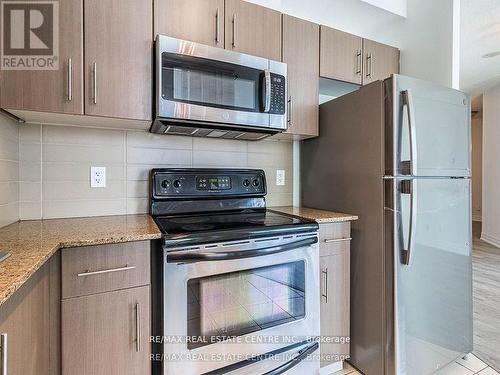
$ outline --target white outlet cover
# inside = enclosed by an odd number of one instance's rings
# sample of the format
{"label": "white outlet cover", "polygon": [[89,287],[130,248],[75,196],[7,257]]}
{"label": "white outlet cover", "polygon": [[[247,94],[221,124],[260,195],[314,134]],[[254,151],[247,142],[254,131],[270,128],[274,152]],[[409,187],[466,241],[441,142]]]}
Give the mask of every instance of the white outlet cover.
{"label": "white outlet cover", "polygon": [[104,167],[96,167],[92,166],[91,168],[90,179],[91,188],[102,188],[106,187],[106,168]]}
{"label": "white outlet cover", "polygon": [[279,186],[284,186],[285,184],[285,170],[277,170],[276,173],[276,185]]}

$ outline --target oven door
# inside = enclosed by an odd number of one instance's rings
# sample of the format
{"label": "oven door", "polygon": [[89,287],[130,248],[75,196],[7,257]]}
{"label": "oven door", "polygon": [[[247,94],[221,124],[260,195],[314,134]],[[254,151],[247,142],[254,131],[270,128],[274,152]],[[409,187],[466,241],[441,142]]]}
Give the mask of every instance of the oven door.
{"label": "oven door", "polygon": [[[319,324],[319,275],[317,233],[306,235],[279,237],[208,245],[197,249],[176,249],[165,252],[164,291],[165,310],[164,321],[164,374],[203,374],[213,372],[219,374],[229,374],[261,373],[280,374],[281,368],[289,374],[302,373],[315,374],[319,368],[319,361],[306,356],[315,351],[314,340],[320,335]],[[280,356],[265,356],[274,352],[286,353]],[[256,356],[263,356],[262,360],[255,361]]]}
{"label": "oven door", "polygon": [[263,128],[271,128],[281,127],[285,116],[274,114],[274,107],[278,95],[283,98],[285,94],[272,89],[272,80],[279,78],[285,80],[286,66],[283,73],[279,69],[281,63],[273,62],[266,59],[225,50],[218,48],[159,35],[157,39],[157,66],[156,70],[157,100],[157,117],[178,121],[195,121],[203,123],[216,123]]}

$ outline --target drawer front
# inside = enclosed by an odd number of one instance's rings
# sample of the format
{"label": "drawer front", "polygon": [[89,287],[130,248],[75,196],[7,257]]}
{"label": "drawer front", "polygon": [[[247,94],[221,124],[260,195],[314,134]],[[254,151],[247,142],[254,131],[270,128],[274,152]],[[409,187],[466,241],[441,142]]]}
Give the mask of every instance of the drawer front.
{"label": "drawer front", "polygon": [[340,223],[335,223],[321,224],[319,227],[320,256],[337,255],[345,252],[349,252],[351,236],[350,222],[344,222]]}
{"label": "drawer front", "polygon": [[62,299],[104,292],[150,284],[150,241],[145,241],[82,247],[62,250]]}

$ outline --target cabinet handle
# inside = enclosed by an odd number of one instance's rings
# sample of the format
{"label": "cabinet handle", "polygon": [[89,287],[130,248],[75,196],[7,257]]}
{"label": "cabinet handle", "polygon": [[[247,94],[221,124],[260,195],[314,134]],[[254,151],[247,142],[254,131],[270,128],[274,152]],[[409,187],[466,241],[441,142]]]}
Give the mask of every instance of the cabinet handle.
{"label": "cabinet handle", "polygon": [[67,80],[68,84],[67,91],[67,97],[68,101],[72,101],[73,97],[72,92],[72,77],[73,71],[72,64],[72,60],[70,57],[68,60],[68,75]]}
{"label": "cabinet handle", "polygon": [[88,270],[85,272],[77,274],[78,277],[82,277],[96,275],[102,274],[115,272],[132,270],[136,268],[136,266],[129,266],[127,265],[124,267],[95,271],[90,271]]}
{"label": "cabinet handle", "polygon": [[1,375],[7,375],[7,367],[8,361],[7,363],[8,355],[8,344],[7,335],[8,334],[4,333],[0,335],[0,339],[1,359]]}
{"label": "cabinet handle", "polygon": [[220,26],[219,22],[220,18],[219,13],[219,8],[217,8],[215,17],[216,19],[216,26],[215,41],[216,45],[218,45],[220,41]]}
{"label": "cabinet handle", "polygon": [[373,67],[372,62],[372,55],[370,52],[368,55],[367,53],[366,64],[366,71],[367,69],[366,77],[368,78],[372,78],[372,71]]}
{"label": "cabinet handle", "polygon": [[97,64],[95,61],[93,64],[93,104],[97,104]]}
{"label": "cabinet handle", "polygon": [[289,96],[288,101],[288,121],[287,121],[290,127],[292,124],[292,110],[293,106],[292,101],[292,96]]}
{"label": "cabinet handle", "polygon": [[141,350],[141,343],[140,336],[141,338],[140,321],[141,321],[140,316],[140,304],[138,303],[137,302],[135,306],[136,328],[136,352],[140,352]]}
{"label": "cabinet handle", "polygon": [[232,47],[235,48],[236,46],[236,14],[233,14],[232,23]]}
{"label": "cabinet handle", "polygon": [[361,75],[362,73],[362,68],[361,70],[362,62],[362,54],[361,50],[357,50],[356,53],[356,73],[357,75]]}
{"label": "cabinet handle", "polygon": [[325,303],[328,303],[328,267],[321,271],[321,272],[324,277],[324,286],[325,284],[324,290],[324,294],[322,291],[321,296],[325,299]]}
{"label": "cabinet handle", "polygon": [[352,240],[352,238],[350,237],[346,238],[334,239],[325,239],[324,242],[327,243],[332,243],[348,241]]}

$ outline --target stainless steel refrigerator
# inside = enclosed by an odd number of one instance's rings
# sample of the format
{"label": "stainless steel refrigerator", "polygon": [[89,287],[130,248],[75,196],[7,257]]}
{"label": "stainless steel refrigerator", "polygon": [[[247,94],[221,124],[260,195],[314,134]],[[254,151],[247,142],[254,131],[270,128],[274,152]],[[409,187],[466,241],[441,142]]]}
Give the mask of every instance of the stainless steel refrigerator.
{"label": "stainless steel refrigerator", "polygon": [[301,148],[302,206],[354,213],[360,218],[352,224],[351,273],[351,363],[367,375],[423,375],[430,374],[472,350],[471,180],[471,164],[470,97],[462,92],[400,75],[395,75],[384,81],[379,81],[320,106],[320,137],[302,142]]}

